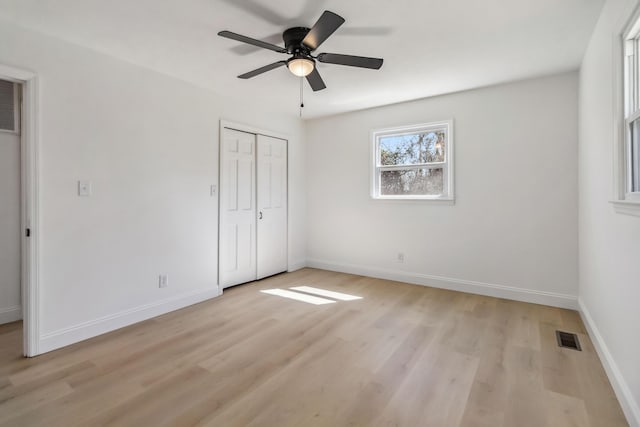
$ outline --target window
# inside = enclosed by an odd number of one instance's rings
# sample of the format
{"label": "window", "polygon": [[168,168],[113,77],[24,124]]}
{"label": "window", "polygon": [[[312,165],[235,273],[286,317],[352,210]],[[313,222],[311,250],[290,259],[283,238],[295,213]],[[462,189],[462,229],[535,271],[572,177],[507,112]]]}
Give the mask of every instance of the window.
{"label": "window", "polygon": [[373,147],[372,198],[380,199],[453,200],[452,120],[400,128],[377,130],[372,133]]}
{"label": "window", "polygon": [[624,182],[620,186],[620,198],[632,202],[640,202],[640,19],[636,18],[624,33],[623,38],[624,66],[624,78],[623,82],[624,92],[624,146],[620,156],[621,163],[620,168]]}

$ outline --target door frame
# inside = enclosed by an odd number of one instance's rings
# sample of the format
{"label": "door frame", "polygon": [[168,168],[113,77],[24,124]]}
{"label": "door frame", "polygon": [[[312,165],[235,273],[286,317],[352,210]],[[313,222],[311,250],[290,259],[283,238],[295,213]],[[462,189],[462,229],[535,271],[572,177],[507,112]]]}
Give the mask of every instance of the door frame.
{"label": "door frame", "polygon": [[287,268],[289,268],[290,250],[289,234],[290,226],[290,206],[289,199],[290,191],[289,168],[289,162],[290,150],[289,144],[291,139],[289,135],[264,129],[250,125],[225,119],[220,119],[219,124],[218,155],[217,167],[218,167],[217,187],[218,217],[218,233],[217,273],[217,279],[218,287],[221,293],[224,291],[220,282],[220,226],[221,222],[220,203],[220,176],[221,170],[220,163],[222,156],[222,143],[224,129],[226,128],[252,134],[267,136],[287,141],[287,171],[286,175],[287,183],[287,205],[286,209],[287,215]]}
{"label": "door frame", "polygon": [[[39,139],[40,133],[38,76],[34,72],[6,65],[0,64],[0,79],[21,83],[22,88],[21,125],[20,140],[21,174],[21,289],[23,328],[23,354],[28,357],[39,355],[40,319],[39,263],[40,232],[39,199]],[[26,229],[30,230],[30,237],[26,236]]]}

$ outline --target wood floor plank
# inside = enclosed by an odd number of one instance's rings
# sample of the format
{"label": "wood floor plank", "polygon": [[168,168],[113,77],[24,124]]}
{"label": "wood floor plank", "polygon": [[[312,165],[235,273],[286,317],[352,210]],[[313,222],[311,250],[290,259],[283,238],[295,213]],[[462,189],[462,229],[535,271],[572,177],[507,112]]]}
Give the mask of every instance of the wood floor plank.
{"label": "wood floor plank", "polygon": [[375,425],[438,426],[458,426],[464,414],[464,407],[468,397],[472,382],[478,367],[478,358],[470,355],[457,352],[449,347],[436,343],[426,350],[417,361],[393,398],[386,406],[383,415],[377,419]]}
{"label": "wood floor plank", "polygon": [[506,348],[507,342],[504,327],[500,325],[490,325],[485,332],[484,338],[485,345],[481,354],[478,368],[466,403],[463,417],[460,426],[499,426],[503,425],[509,390],[509,381],[506,357]]}
{"label": "wood floor plank", "polygon": [[30,411],[40,406],[65,396],[73,392],[72,389],[66,382],[59,381],[44,384],[25,393],[17,394],[9,398],[2,401],[3,410],[0,414],[0,423],[4,422],[10,419]]}
{"label": "wood floor plank", "polygon": [[419,325],[415,327],[411,332],[398,346],[394,353],[390,355],[378,371],[374,372],[372,376],[354,400],[345,418],[346,422],[351,425],[371,425],[383,409],[387,407],[393,397],[407,379],[415,365],[419,360],[422,353],[426,348],[425,344],[431,343],[434,333],[433,329]]}
{"label": "wood floor plank", "polygon": [[547,395],[547,404],[549,427],[589,427],[592,425],[589,419],[583,400],[554,392],[548,390]]}
{"label": "wood floor plank", "polygon": [[546,391],[543,383],[540,351],[534,349],[508,345],[506,361],[509,383],[509,390],[506,404],[504,426],[541,427],[548,426],[548,411],[546,405]]}
{"label": "wood floor plank", "polygon": [[[577,312],[567,310],[308,268],[225,290],[223,296],[91,339],[32,359],[21,358],[22,335],[20,322],[0,326],[0,426],[279,426],[466,426],[489,427],[627,426],[625,419],[598,357]],[[270,288],[289,289],[296,286],[309,286],[355,295],[362,299],[318,306],[259,292]],[[582,352],[557,348],[555,329],[578,333]]]}

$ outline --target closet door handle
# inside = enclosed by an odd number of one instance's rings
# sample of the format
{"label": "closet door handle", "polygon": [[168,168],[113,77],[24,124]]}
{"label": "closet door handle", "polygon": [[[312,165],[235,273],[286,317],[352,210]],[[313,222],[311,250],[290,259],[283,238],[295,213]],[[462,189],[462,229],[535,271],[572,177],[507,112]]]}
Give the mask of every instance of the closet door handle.
{"label": "closet door handle", "polygon": [[259,218],[257,219],[263,219],[263,214],[261,210],[259,213]]}

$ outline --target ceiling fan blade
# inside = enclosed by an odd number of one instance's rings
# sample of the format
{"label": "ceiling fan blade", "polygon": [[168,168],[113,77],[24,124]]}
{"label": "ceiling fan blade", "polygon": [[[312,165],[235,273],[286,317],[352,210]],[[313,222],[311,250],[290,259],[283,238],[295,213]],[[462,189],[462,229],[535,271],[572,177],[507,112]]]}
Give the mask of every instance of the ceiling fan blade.
{"label": "ceiling fan blade", "polygon": [[314,92],[317,91],[322,90],[326,88],[326,86],[317,69],[317,68],[314,67],[313,71],[309,74],[306,76],[307,80],[309,83]]}
{"label": "ceiling fan blade", "polygon": [[[238,44],[230,49],[232,51],[237,54],[242,56],[257,52],[261,50],[258,46],[252,45],[241,43],[243,44]],[[279,43],[282,39],[282,33],[276,33],[262,38],[262,41],[269,43]]]}
{"label": "ceiling fan blade", "polygon": [[358,56],[327,53],[322,53],[316,58],[319,62],[335,64],[349,66],[373,69],[379,69],[383,63],[383,59],[379,58],[362,57]]}
{"label": "ceiling fan blade", "polygon": [[332,34],[345,22],[344,18],[330,11],[325,11],[304,38],[302,42],[305,46],[309,47],[312,51],[316,49]]}
{"label": "ceiling fan blade", "polygon": [[263,73],[274,69],[282,66],[286,64],[286,61],[279,61],[262,67],[252,71],[248,72],[238,76],[238,78],[244,79],[248,79],[254,77]]}
{"label": "ceiling fan blade", "polygon": [[282,47],[245,36],[235,33],[228,31],[220,31],[218,34],[219,36],[242,42],[281,53],[287,53],[286,49]]}

